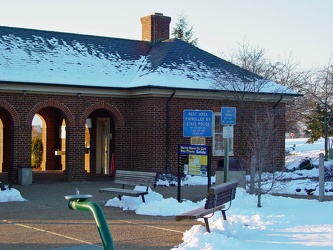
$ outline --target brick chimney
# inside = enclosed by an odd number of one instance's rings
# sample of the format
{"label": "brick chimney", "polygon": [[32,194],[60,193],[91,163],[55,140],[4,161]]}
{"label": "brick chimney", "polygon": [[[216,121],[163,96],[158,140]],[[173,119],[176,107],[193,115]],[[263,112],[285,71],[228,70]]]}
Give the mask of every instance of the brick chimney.
{"label": "brick chimney", "polygon": [[148,41],[153,42],[159,39],[166,40],[164,39],[169,39],[171,17],[165,16],[161,13],[154,13],[154,14],[140,18],[142,25],[142,40],[144,41]]}

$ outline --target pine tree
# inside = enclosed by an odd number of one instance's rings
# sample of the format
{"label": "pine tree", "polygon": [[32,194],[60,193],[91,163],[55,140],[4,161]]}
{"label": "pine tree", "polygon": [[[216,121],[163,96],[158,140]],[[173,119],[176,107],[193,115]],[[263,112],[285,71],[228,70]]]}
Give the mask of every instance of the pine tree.
{"label": "pine tree", "polygon": [[[315,110],[310,114],[306,116],[306,121],[307,127],[308,129],[304,131],[311,137],[308,139],[308,143],[313,143],[325,135],[325,117],[326,115],[327,134],[329,135],[333,135],[333,120],[331,119],[333,114],[331,110],[326,110],[318,104]],[[327,111],[327,115],[325,114]]]}
{"label": "pine tree", "polygon": [[197,46],[198,42],[198,38],[193,38],[194,34],[193,26],[189,28],[188,25],[189,25],[184,14],[180,14],[182,15],[178,15],[178,19],[176,25],[173,29],[172,33],[171,33],[174,38],[177,38],[183,41],[187,42],[192,45]]}
{"label": "pine tree", "polygon": [[41,165],[43,152],[43,146],[42,139],[38,138],[34,138],[32,141],[32,149],[31,147],[32,156],[31,154],[32,161],[31,165],[34,167],[39,167]]}

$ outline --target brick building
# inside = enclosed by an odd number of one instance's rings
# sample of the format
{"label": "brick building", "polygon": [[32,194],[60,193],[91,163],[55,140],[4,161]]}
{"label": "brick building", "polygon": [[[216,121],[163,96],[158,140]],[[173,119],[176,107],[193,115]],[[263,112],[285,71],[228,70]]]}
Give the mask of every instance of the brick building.
{"label": "brick building", "polygon": [[210,110],[214,112],[213,138],[206,138],[206,144],[212,146],[212,163],[213,171],[223,154],[223,146],[221,139],[220,110],[222,106],[231,106],[241,110],[238,96],[252,97],[256,95],[256,101],[245,102],[243,121],[238,114],[232,151],[235,156],[240,155],[240,124],[249,121],[253,112],[268,109],[276,111],[276,165],[284,166],[284,115],[285,103],[298,95],[272,81],[258,92],[237,90],[230,84],[249,85],[254,86],[263,79],[226,61],[178,39],[169,39],[169,26],[171,18],[157,13],[142,18],[142,41],[17,28],[7,27],[0,27],[0,170],[8,173],[9,181],[16,183],[18,179],[18,168],[31,165],[31,144],[32,122],[35,115],[41,117],[44,148],[42,170],[62,170],[66,181],[78,181],[85,180],[88,174],[110,174],[112,161],[117,169],[139,170],[176,173],[177,169],[177,144],[190,142],[190,138],[183,136],[183,110],[189,109]]}

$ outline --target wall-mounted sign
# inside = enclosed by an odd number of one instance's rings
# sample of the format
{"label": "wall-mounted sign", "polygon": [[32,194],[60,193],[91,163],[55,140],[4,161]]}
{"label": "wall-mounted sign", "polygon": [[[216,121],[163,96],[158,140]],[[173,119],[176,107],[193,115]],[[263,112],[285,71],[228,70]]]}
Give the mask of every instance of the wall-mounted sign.
{"label": "wall-mounted sign", "polygon": [[210,110],[184,110],[183,113],[183,133],[184,137],[210,137],[212,136],[212,132],[213,112]]}
{"label": "wall-mounted sign", "polygon": [[206,145],[206,138],[204,137],[191,137],[190,141],[192,145]]}

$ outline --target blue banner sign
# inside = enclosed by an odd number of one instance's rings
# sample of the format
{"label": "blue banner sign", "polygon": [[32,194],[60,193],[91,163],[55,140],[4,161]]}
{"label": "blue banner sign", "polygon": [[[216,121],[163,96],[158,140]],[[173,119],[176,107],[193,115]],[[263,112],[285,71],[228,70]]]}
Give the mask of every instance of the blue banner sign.
{"label": "blue banner sign", "polygon": [[195,145],[182,144],[178,145],[178,154],[181,155],[187,155],[191,154],[200,155],[204,155],[208,156],[208,146],[200,145]]}

